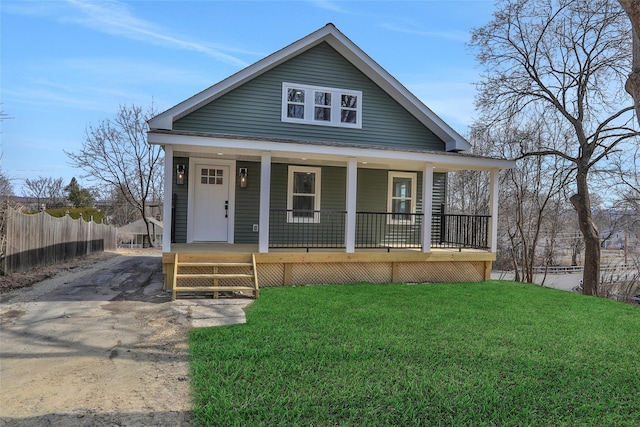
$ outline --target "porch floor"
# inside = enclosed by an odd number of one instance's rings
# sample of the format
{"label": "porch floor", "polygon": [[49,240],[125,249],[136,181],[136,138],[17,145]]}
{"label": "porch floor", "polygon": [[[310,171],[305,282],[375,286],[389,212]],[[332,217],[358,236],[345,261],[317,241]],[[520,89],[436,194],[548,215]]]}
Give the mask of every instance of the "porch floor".
{"label": "porch floor", "polygon": [[[206,243],[171,243],[171,252],[190,253],[258,253],[258,244]],[[268,253],[327,253],[346,254],[345,250],[340,248],[309,248],[309,252],[304,248],[270,248]],[[401,252],[418,253],[422,253],[420,248],[406,248],[398,249],[390,248],[389,252],[385,246],[380,248],[368,248],[356,249],[354,253],[397,253]],[[431,248],[431,253],[474,253],[491,254],[488,251],[479,249],[437,248]]]}
{"label": "porch floor", "polygon": [[388,252],[386,248],[374,249],[359,249],[354,253],[347,253],[342,249],[320,249],[310,248],[308,253],[305,248],[286,248],[272,249],[267,253],[258,253],[258,244],[194,243],[189,244],[180,243],[171,245],[171,252],[163,253],[163,271],[168,275],[173,272],[174,253],[179,253],[181,259],[199,262],[230,262],[254,253],[260,287],[315,284],[369,282],[373,283],[406,282],[479,282],[490,278],[491,265],[495,258],[495,254],[484,250],[432,248],[431,252],[424,253],[419,249],[392,249]]}

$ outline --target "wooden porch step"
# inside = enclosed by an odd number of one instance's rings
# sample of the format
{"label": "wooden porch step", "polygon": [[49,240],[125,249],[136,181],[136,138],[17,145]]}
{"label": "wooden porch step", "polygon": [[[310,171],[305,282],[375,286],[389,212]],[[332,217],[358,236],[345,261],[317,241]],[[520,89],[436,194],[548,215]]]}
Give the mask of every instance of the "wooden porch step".
{"label": "wooden porch step", "polygon": [[[173,261],[172,288],[172,300],[175,300],[178,292],[212,292],[215,299],[220,291],[244,291],[253,292],[255,298],[259,297],[259,288],[255,258],[255,254],[251,254],[251,262],[236,262],[240,260],[227,260],[220,262],[213,262],[209,260],[197,261],[187,254],[183,254],[187,261],[183,262],[179,262],[180,255],[175,252]],[[198,286],[180,286],[179,279],[212,279],[212,285]],[[251,286],[229,285],[223,285],[219,282],[230,279],[247,279],[251,282]],[[219,268],[249,269],[248,273],[242,273],[238,272],[228,273],[220,272]],[[183,267],[191,267],[197,272],[178,272]],[[200,268],[205,268],[213,272],[198,272]]]}
{"label": "wooden porch step", "polygon": [[208,292],[231,291],[252,291],[255,289],[251,287],[235,286],[224,286],[222,290],[221,287],[214,287],[212,286],[208,287],[204,286],[200,287],[196,286],[194,287],[180,287],[180,291],[187,292]]}
{"label": "wooden porch step", "polygon": [[187,266],[208,267],[252,267],[252,263],[248,262],[181,262],[179,266]]}
{"label": "wooden porch step", "polygon": [[181,274],[181,273],[176,275],[176,278],[195,278],[193,279],[201,278],[253,278],[254,276],[253,274],[245,273],[197,273]]}

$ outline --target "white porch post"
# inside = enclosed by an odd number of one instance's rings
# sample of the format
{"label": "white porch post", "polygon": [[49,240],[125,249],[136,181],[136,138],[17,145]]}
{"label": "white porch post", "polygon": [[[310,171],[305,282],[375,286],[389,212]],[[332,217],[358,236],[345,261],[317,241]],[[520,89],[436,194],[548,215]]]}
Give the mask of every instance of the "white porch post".
{"label": "white porch post", "polygon": [[258,249],[260,253],[267,253],[269,245],[269,225],[270,203],[270,189],[271,167],[271,152],[263,152],[261,158],[260,192],[259,221],[259,242]]}
{"label": "white porch post", "polygon": [[431,241],[432,219],[433,189],[433,181],[434,183],[433,175],[434,167],[432,163],[426,163],[423,170],[422,212],[423,212],[422,243],[422,252],[427,253],[431,251]]}
{"label": "white porch post", "polygon": [[497,250],[497,242],[498,208],[498,201],[499,195],[498,191],[499,177],[499,169],[491,169],[490,174],[490,197],[489,206],[491,218],[490,218],[488,234],[488,245],[491,252],[495,253]]}
{"label": "white porch post", "polygon": [[355,253],[356,211],[357,189],[357,158],[349,158],[347,165],[346,205],[347,215],[346,213],[345,234],[345,243],[346,253]]}
{"label": "white porch post", "polygon": [[170,145],[164,145],[164,189],[163,212],[163,229],[162,248],[163,252],[171,252],[172,221],[172,206],[173,194],[172,190],[173,174],[173,147]]}

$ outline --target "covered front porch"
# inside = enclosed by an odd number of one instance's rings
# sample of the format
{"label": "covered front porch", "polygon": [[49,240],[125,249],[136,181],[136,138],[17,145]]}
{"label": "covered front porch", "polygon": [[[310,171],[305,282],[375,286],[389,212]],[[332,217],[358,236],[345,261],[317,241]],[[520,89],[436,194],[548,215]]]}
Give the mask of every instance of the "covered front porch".
{"label": "covered front porch", "polygon": [[[379,148],[327,145],[278,140],[245,140],[227,136],[188,133],[177,135],[155,130],[149,137],[155,143],[162,143],[165,149],[165,195],[164,215],[163,266],[168,278],[175,275],[175,254],[179,254],[179,264],[185,263],[184,274],[202,264],[199,278],[182,278],[187,283],[214,281],[216,290],[223,281],[231,287],[240,285],[232,275],[241,274],[236,267],[222,264],[256,264],[252,271],[261,287],[332,283],[373,282],[476,282],[488,279],[492,263],[495,259],[498,203],[498,172],[511,166],[511,162],[462,154],[416,150],[397,151]],[[484,170],[490,174],[490,198],[486,216],[446,212],[446,173],[458,170]],[[222,198],[198,191],[201,185],[222,184],[226,190]],[[202,231],[223,230],[221,239],[205,237]],[[168,279],[167,288],[174,286]]]}
{"label": "covered front porch", "polygon": [[[193,145],[181,146],[179,151],[169,144],[178,142],[173,135],[160,134],[156,136],[165,146],[165,194],[164,217],[163,251],[168,252],[172,242],[222,241],[228,243],[257,243],[257,253],[266,253],[275,248],[324,248],[341,249],[347,254],[363,248],[417,248],[426,254],[433,247],[475,248],[495,252],[496,246],[498,171],[511,166],[510,162],[455,153],[439,153],[427,151],[390,151],[381,149],[304,145],[290,142],[250,141],[252,145],[262,146],[265,150],[247,149],[245,141],[229,140],[199,136],[207,145],[218,144],[213,148]],[[445,211],[446,197],[446,173],[459,170],[484,170],[490,173],[490,199],[486,215],[451,214]],[[212,204],[203,203],[214,198],[198,192],[200,181],[212,183],[214,179],[224,183],[229,189]],[[228,179],[203,175],[213,173],[228,173]],[[305,189],[304,175],[313,177],[309,182],[310,190]],[[205,234],[205,230],[221,230],[223,233]],[[215,223],[207,215],[216,215]],[[296,185],[304,189],[297,192]]]}

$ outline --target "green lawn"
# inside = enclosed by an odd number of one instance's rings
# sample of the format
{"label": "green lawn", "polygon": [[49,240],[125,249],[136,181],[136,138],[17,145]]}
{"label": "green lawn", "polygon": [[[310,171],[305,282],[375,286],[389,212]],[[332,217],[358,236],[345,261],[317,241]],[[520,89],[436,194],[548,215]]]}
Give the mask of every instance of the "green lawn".
{"label": "green lawn", "polygon": [[223,426],[279,425],[322,426],[490,425],[581,426],[640,426],[640,308],[629,305],[531,285],[497,281],[478,284],[435,284],[423,285],[383,284],[334,285],[262,289],[260,297],[247,310],[247,324],[193,330],[190,336],[191,372],[194,395],[194,417],[198,425]]}

